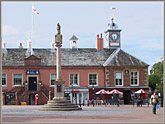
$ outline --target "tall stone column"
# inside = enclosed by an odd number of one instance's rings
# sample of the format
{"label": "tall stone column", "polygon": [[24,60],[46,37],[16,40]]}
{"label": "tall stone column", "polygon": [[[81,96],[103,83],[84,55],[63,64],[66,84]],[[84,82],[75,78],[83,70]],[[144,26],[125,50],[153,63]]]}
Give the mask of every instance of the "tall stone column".
{"label": "tall stone column", "polygon": [[71,103],[71,101],[65,99],[64,94],[64,85],[65,81],[62,81],[61,74],[61,54],[62,40],[62,36],[60,31],[61,27],[60,26],[58,22],[57,27],[57,34],[55,35],[56,51],[56,69],[57,77],[55,82],[53,83],[55,84],[54,91],[54,97],[51,101],[49,96],[49,100],[48,103],[40,108],[39,111],[69,111],[78,110],[82,110],[82,108],[78,107],[78,106]]}
{"label": "tall stone column", "polygon": [[65,100],[64,93],[64,85],[65,81],[62,81],[61,74],[61,52],[62,42],[62,38],[61,32],[60,30],[61,28],[58,22],[57,27],[57,34],[55,35],[56,51],[56,69],[57,77],[55,83],[54,96],[53,100]]}

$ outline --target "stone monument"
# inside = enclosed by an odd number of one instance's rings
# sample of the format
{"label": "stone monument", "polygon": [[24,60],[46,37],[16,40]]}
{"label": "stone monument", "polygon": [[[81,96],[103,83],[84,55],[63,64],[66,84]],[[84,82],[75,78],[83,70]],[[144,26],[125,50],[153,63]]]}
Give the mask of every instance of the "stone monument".
{"label": "stone monument", "polygon": [[82,110],[82,108],[77,105],[71,104],[71,101],[65,99],[64,94],[64,85],[65,81],[62,81],[61,74],[61,53],[62,41],[61,28],[59,22],[57,25],[57,34],[55,35],[56,51],[56,69],[57,77],[55,83],[54,93],[54,97],[51,101],[47,101],[49,102],[37,110],[42,111],[69,111],[78,110]]}

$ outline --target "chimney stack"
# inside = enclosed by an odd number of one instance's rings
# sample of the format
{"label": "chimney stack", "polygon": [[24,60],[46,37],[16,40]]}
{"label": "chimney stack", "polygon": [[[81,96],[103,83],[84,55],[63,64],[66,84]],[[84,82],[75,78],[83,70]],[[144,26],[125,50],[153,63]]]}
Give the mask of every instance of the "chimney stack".
{"label": "chimney stack", "polygon": [[5,53],[7,52],[6,45],[6,43],[4,42],[2,42],[2,52]]}
{"label": "chimney stack", "polygon": [[2,42],[2,48],[5,49],[6,49],[6,43],[4,42]]}
{"label": "chimney stack", "polygon": [[55,43],[53,42],[51,42],[51,49],[55,49],[54,48]]}
{"label": "chimney stack", "polygon": [[51,52],[55,52],[55,48],[54,45],[55,47],[55,42],[51,42]]}
{"label": "chimney stack", "polygon": [[20,43],[19,49],[23,49],[22,43]]}
{"label": "chimney stack", "polygon": [[99,34],[97,35],[96,42],[96,49],[99,50],[103,50],[103,43],[102,32],[100,35],[101,37],[99,39]]}
{"label": "chimney stack", "polygon": [[33,53],[32,45],[32,41],[30,40],[28,40],[27,43],[28,43],[28,47],[27,52],[30,53],[31,56]]}

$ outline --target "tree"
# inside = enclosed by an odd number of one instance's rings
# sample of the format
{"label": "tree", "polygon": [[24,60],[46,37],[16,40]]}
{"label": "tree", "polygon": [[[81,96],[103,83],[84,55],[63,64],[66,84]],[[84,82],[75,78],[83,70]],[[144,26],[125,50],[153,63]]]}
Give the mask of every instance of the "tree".
{"label": "tree", "polygon": [[161,82],[159,76],[156,74],[152,74],[150,75],[149,76],[149,86],[151,87],[152,91],[153,91],[158,88],[158,84]]}
{"label": "tree", "polygon": [[149,85],[152,89],[154,91],[156,89],[160,91],[161,93],[163,89],[162,85],[163,77],[163,62],[158,62],[160,63],[157,63],[153,65],[153,69],[151,70],[152,74],[150,75],[149,76]]}

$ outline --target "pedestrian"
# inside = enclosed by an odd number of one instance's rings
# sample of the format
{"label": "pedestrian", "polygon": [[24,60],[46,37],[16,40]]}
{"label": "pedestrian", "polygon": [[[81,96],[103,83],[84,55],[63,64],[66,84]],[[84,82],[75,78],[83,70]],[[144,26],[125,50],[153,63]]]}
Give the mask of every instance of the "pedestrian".
{"label": "pedestrian", "polygon": [[89,106],[89,100],[87,100],[88,102],[87,106]]}
{"label": "pedestrian", "polygon": [[81,99],[79,99],[79,105],[81,108]]}
{"label": "pedestrian", "polygon": [[153,106],[153,114],[156,114],[156,105],[159,103],[158,99],[158,95],[157,97],[156,93],[155,91],[151,97],[151,102]]}

